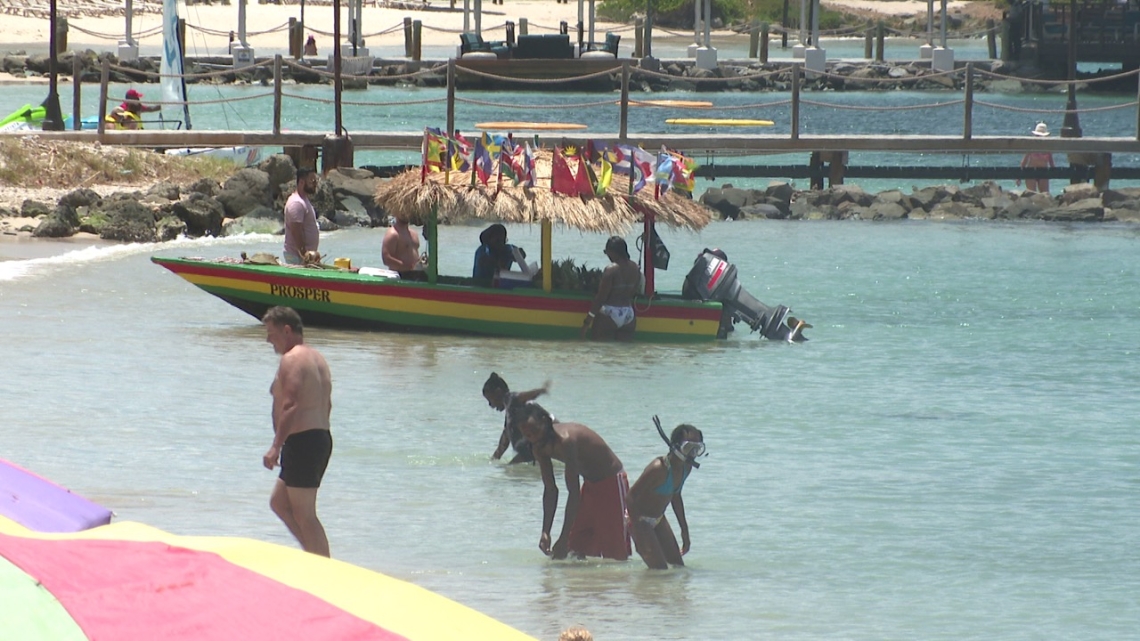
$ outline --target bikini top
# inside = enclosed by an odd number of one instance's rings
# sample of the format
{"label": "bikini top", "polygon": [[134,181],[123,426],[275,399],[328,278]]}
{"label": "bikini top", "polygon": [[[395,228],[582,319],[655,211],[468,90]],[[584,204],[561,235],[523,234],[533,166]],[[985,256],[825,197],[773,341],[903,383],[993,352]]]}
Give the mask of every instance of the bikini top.
{"label": "bikini top", "polygon": [[676,489],[673,488],[673,482],[672,463],[673,457],[671,452],[666,458],[666,468],[667,472],[665,481],[660,485],[652,489],[655,493],[665,496],[680,494],[684,484],[688,476],[691,472],[691,468],[684,471],[681,481]]}

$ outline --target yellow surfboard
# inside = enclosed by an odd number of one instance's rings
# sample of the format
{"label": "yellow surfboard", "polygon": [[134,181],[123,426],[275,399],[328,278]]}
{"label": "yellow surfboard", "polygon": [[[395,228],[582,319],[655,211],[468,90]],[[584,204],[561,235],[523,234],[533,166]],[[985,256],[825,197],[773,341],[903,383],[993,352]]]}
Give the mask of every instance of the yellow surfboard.
{"label": "yellow surfboard", "polygon": [[475,128],[483,130],[501,130],[518,131],[522,130],[535,131],[547,131],[582,130],[587,129],[587,124],[565,123],[525,122],[505,121],[503,122],[494,122],[476,123]]}
{"label": "yellow surfboard", "polygon": [[675,125],[698,126],[726,126],[749,127],[765,127],[774,125],[774,121],[769,120],[749,119],[718,119],[696,118],[674,118],[665,120],[666,124]]}
{"label": "yellow surfboard", "polygon": [[[666,99],[662,100],[629,100],[630,106],[676,107],[677,108],[691,108],[700,109],[713,107],[713,102],[707,101],[675,100]],[[620,104],[619,100],[616,104]]]}

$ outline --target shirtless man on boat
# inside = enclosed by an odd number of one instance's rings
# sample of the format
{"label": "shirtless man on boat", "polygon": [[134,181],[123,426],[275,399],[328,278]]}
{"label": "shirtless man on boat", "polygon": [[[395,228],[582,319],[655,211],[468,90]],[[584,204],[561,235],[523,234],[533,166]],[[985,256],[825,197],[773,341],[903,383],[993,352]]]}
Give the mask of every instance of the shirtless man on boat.
{"label": "shirtless man on boat", "polygon": [[263,317],[267,340],[281,357],[279,367],[270,390],[273,397],[272,414],[274,433],[272,444],[262,459],[264,466],[271,470],[280,463],[281,470],[270,499],[270,506],[306,551],[328,557],[330,553],[326,533],[316,514],[317,493],[332,451],[330,424],[332,382],[328,364],[319,352],[304,343],[302,321],[296,311],[287,307],[272,307]]}
{"label": "shirtless man on boat", "polygon": [[386,232],[382,244],[382,260],[387,268],[398,272],[424,270],[425,266],[420,251],[420,238],[417,232],[405,221],[394,219],[392,223]]}
{"label": "shirtless man on boat", "polygon": [[604,271],[597,293],[583,322],[581,335],[596,340],[632,340],[636,329],[636,316],[633,305],[633,298],[642,291],[644,284],[638,265],[631,260],[625,240],[618,236],[613,236],[607,241],[604,253],[612,262]]}
{"label": "shirtless man on boat", "polygon": [[[553,417],[537,403],[531,402],[522,408],[520,429],[530,443],[543,480],[543,524],[538,548],[555,559],[565,559],[570,553],[580,558],[589,556],[623,560],[629,559],[631,551],[630,538],[626,521],[625,498],[629,488],[628,479],[621,462],[601,436],[586,426],[578,423],[554,422]],[[551,545],[551,531],[558,502],[558,488],[555,481],[552,459],[564,462],[564,478],[568,494],[564,512],[564,521],[559,538]]]}

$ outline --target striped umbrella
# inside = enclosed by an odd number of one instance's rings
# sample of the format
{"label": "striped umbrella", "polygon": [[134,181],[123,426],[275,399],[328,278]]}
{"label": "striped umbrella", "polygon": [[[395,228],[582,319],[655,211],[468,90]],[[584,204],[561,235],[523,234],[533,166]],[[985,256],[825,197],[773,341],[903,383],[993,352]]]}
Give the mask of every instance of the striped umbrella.
{"label": "striped umbrella", "polygon": [[0,516],[0,636],[11,639],[150,641],[156,639],[278,641],[283,639],[519,641],[532,638],[474,610],[412,584],[343,562],[279,545],[243,538],[179,536],[135,522],[121,522],[74,533],[39,533]]}

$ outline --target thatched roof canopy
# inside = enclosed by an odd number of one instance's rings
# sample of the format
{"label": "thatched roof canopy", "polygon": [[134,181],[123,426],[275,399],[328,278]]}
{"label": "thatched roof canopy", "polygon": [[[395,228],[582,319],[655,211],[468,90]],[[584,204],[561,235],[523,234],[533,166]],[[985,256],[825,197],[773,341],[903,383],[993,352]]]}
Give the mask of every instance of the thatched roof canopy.
{"label": "thatched roof canopy", "polygon": [[[670,191],[659,199],[654,199],[651,186],[631,197],[627,197],[629,186],[628,177],[615,174],[607,194],[601,197],[554,194],[550,191],[551,151],[539,149],[536,153],[536,179],[534,188],[515,187],[505,175],[500,190],[495,176],[485,186],[478,182],[471,188],[471,172],[452,171],[445,179],[445,172],[429,173],[421,185],[421,169],[409,170],[381,184],[375,195],[375,202],[391,216],[415,224],[425,224],[434,206],[438,208],[437,219],[440,224],[474,219],[507,223],[533,223],[547,221],[585,231],[620,234],[626,232],[642,219],[644,212],[653,212],[657,223],[698,231],[710,222],[713,211],[700,203]],[[569,163],[575,168],[576,163],[572,158]]]}

